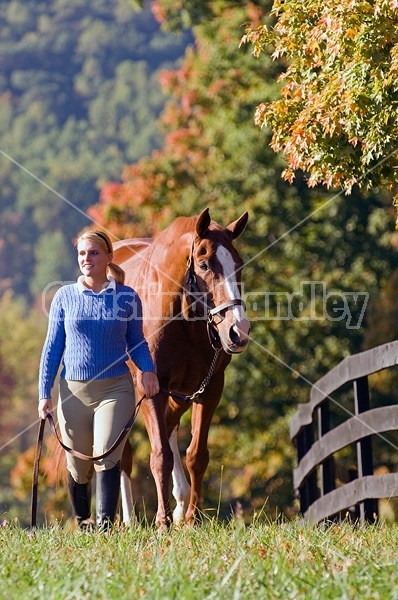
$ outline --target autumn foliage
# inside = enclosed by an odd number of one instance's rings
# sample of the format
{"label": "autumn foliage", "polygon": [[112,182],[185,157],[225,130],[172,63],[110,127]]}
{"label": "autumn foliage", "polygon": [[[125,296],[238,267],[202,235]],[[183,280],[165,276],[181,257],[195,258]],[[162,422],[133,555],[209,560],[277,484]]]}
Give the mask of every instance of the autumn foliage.
{"label": "autumn foliage", "polygon": [[[42,511],[51,516],[51,519],[61,519],[65,514],[67,491],[67,477],[65,453],[61,449],[55,437],[51,436],[46,436],[44,443],[44,451],[40,461],[39,488],[40,506]],[[31,495],[32,476],[37,447],[33,445],[24,452],[18,455],[15,465],[11,471],[10,476],[10,482],[15,496],[18,500],[23,501]]]}
{"label": "autumn foliage", "polygon": [[[229,164],[243,140],[238,141],[240,122],[231,123],[231,116],[239,112],[244,120],[258,100],[258,86],[266,87],[260,75],[255,75],[256,67],[259,73],[263,66],[247,67],[247,63],[252,61],[251,56],[239,49],[239,41],[244,22],[250,22],[253,27],[258,26],[263,11],[253,3],[242,3],[242,8],[229,8],[228,2],[209,3],[209,9],[219,14],[212,23],[214,34],[206,27],[197,26],[194,46],[187,47],[184,61],[179,69],[161,72],[160,80],[168,100],[159,123],[166,135],[163,148],[124,168],[120,182],[107,182],[102,189],[99,203],[88,210],[88,214],[95,222],[107,227],[115,236],[121,238],[153,235],[168,225],[177,214],[189,214],[220,199],[220,170],[224,163],[226,169],[234,170],[234,166]],[[154,3],[159,19],[169,14],[176,3],[163,1]],[[230,219],[236,218],[236,211],[231,210]],[[249,77],[254,88],[249,90]],[[184,190],[184,201],[181,200],[181,190]],[[217,37],[216,45],[213,35]]]}
{"label": "autumn foliage", "polygon": [[252,53],[257,57],[265,51],[271,51],[275,59],[286,59],[286,68],[280,77],[281,93],[279,100],[259,104],[254,118],[259,126],[269,126],[273,133],[271,145],[274,150],[285,155],[288,164],[282,176],[291,182],[299,169],[307,174],[309,187],[321,183],[329,187],[339,187],[349,193],[355,184],[364,189],[379,187],[394,189],[398,180],[398,121],[397,117],[398,85],[398,0],[314,0],[310,2],[299,0],[275,0],[272,11],[273,22],[254,28],[248,25],[242,41],[252,43]]}

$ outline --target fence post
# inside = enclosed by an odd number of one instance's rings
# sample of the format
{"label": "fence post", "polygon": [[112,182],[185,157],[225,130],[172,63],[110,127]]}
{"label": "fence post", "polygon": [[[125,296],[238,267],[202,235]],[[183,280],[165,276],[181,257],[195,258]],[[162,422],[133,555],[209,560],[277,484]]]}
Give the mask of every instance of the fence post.
{"label": "fence post", "polygon": [[[319,491],[317,483],[317,475],[316,470],[309,474],[309,475],[299,488],[300,510],[303,516],[309,507],[319,496]],[[314,442],[313,424],[312,423],[303,427],[297,437],[297,450],[298,464],[311,448]]]}
{"label": "fence post", "polygon": [[[335,489],[335,469],[333,456],[329,456],[320,466],[320,495],[322,496]],[[318,431],[319,439],[330,431],[330,407],[329,402],[327,399],[318,409]]]}
{"label": "fence post", "polygon": [[[358,478],[374,474],[373,463],[372,443],[371,434],[357,442],[357,456]],[[354,381],[354,397],[355,415],[359,417],[360,414],[370,409],[370,401],[368,381],[367,375]],[[366,499],[360,506],[360,521],[363,526],[367,522],[374,522],[378,514],[378,504],[376,499]]]}

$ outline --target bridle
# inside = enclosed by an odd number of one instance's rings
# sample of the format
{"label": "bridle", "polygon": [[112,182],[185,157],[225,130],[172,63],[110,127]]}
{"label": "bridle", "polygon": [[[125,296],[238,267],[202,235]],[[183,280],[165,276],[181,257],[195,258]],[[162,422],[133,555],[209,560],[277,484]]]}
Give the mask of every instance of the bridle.
{"label": "bridle", "polygon": [[[211,308],[210,309],[206,299],[204,299],[204,293],[200,289],[197,280],[197,276],[194,266],[194,251],[195,239],[192,243],[190,254],[187,261],[187,270],[184,279],[184,288],[187,299],[194,316],[200,319],[206,319],[207,330],[210,343],[213,349],[221,349],[222,346],[218,329],[218,326],[223,320],[222,312],[239,305],[245,307],[245,302],[240,298],[231,299]],[[216,316],[220,319],[218,321],[214,320]]]}

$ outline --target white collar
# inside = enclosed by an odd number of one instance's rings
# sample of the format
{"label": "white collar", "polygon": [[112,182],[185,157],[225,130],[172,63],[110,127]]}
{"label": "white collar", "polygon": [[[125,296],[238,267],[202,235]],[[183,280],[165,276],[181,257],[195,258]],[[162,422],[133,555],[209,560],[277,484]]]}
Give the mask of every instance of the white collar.
{"label": "white collar", "polygon": [[114,291],[116,288],[116,284],[115,280],[112,276],[108,275],[107,277],[108,281],[108,284],[105,284],[103,288],[98,292],[95,292],[89,288],[84,284],[84,276],[82,275],[78,277],[77,283],[78,291],[81,293],[87,292],[91,292],[98,295],[103,293],[106,291]]}

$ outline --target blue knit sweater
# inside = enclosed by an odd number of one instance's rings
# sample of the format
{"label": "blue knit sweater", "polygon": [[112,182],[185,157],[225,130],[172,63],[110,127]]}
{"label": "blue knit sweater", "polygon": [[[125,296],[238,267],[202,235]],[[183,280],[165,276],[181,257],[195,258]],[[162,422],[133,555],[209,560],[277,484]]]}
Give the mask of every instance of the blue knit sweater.
{"label": "blue knit sweater", "polygon": [[47,336],[44,345],[41,358],[39,378],[39,398],[50,398],[52,388],[63,356],[63,368],[61,374],[65,379],[79,381],[116,377],[128,372],[127,360],[129,356],[141,371],[156,371],[142,328],[142,307],[138,294],[130,287],[118,284],[110,286],[98,294],[88,289],[83,291],[81,282],[64,286],[57,291],[51,304]]}

